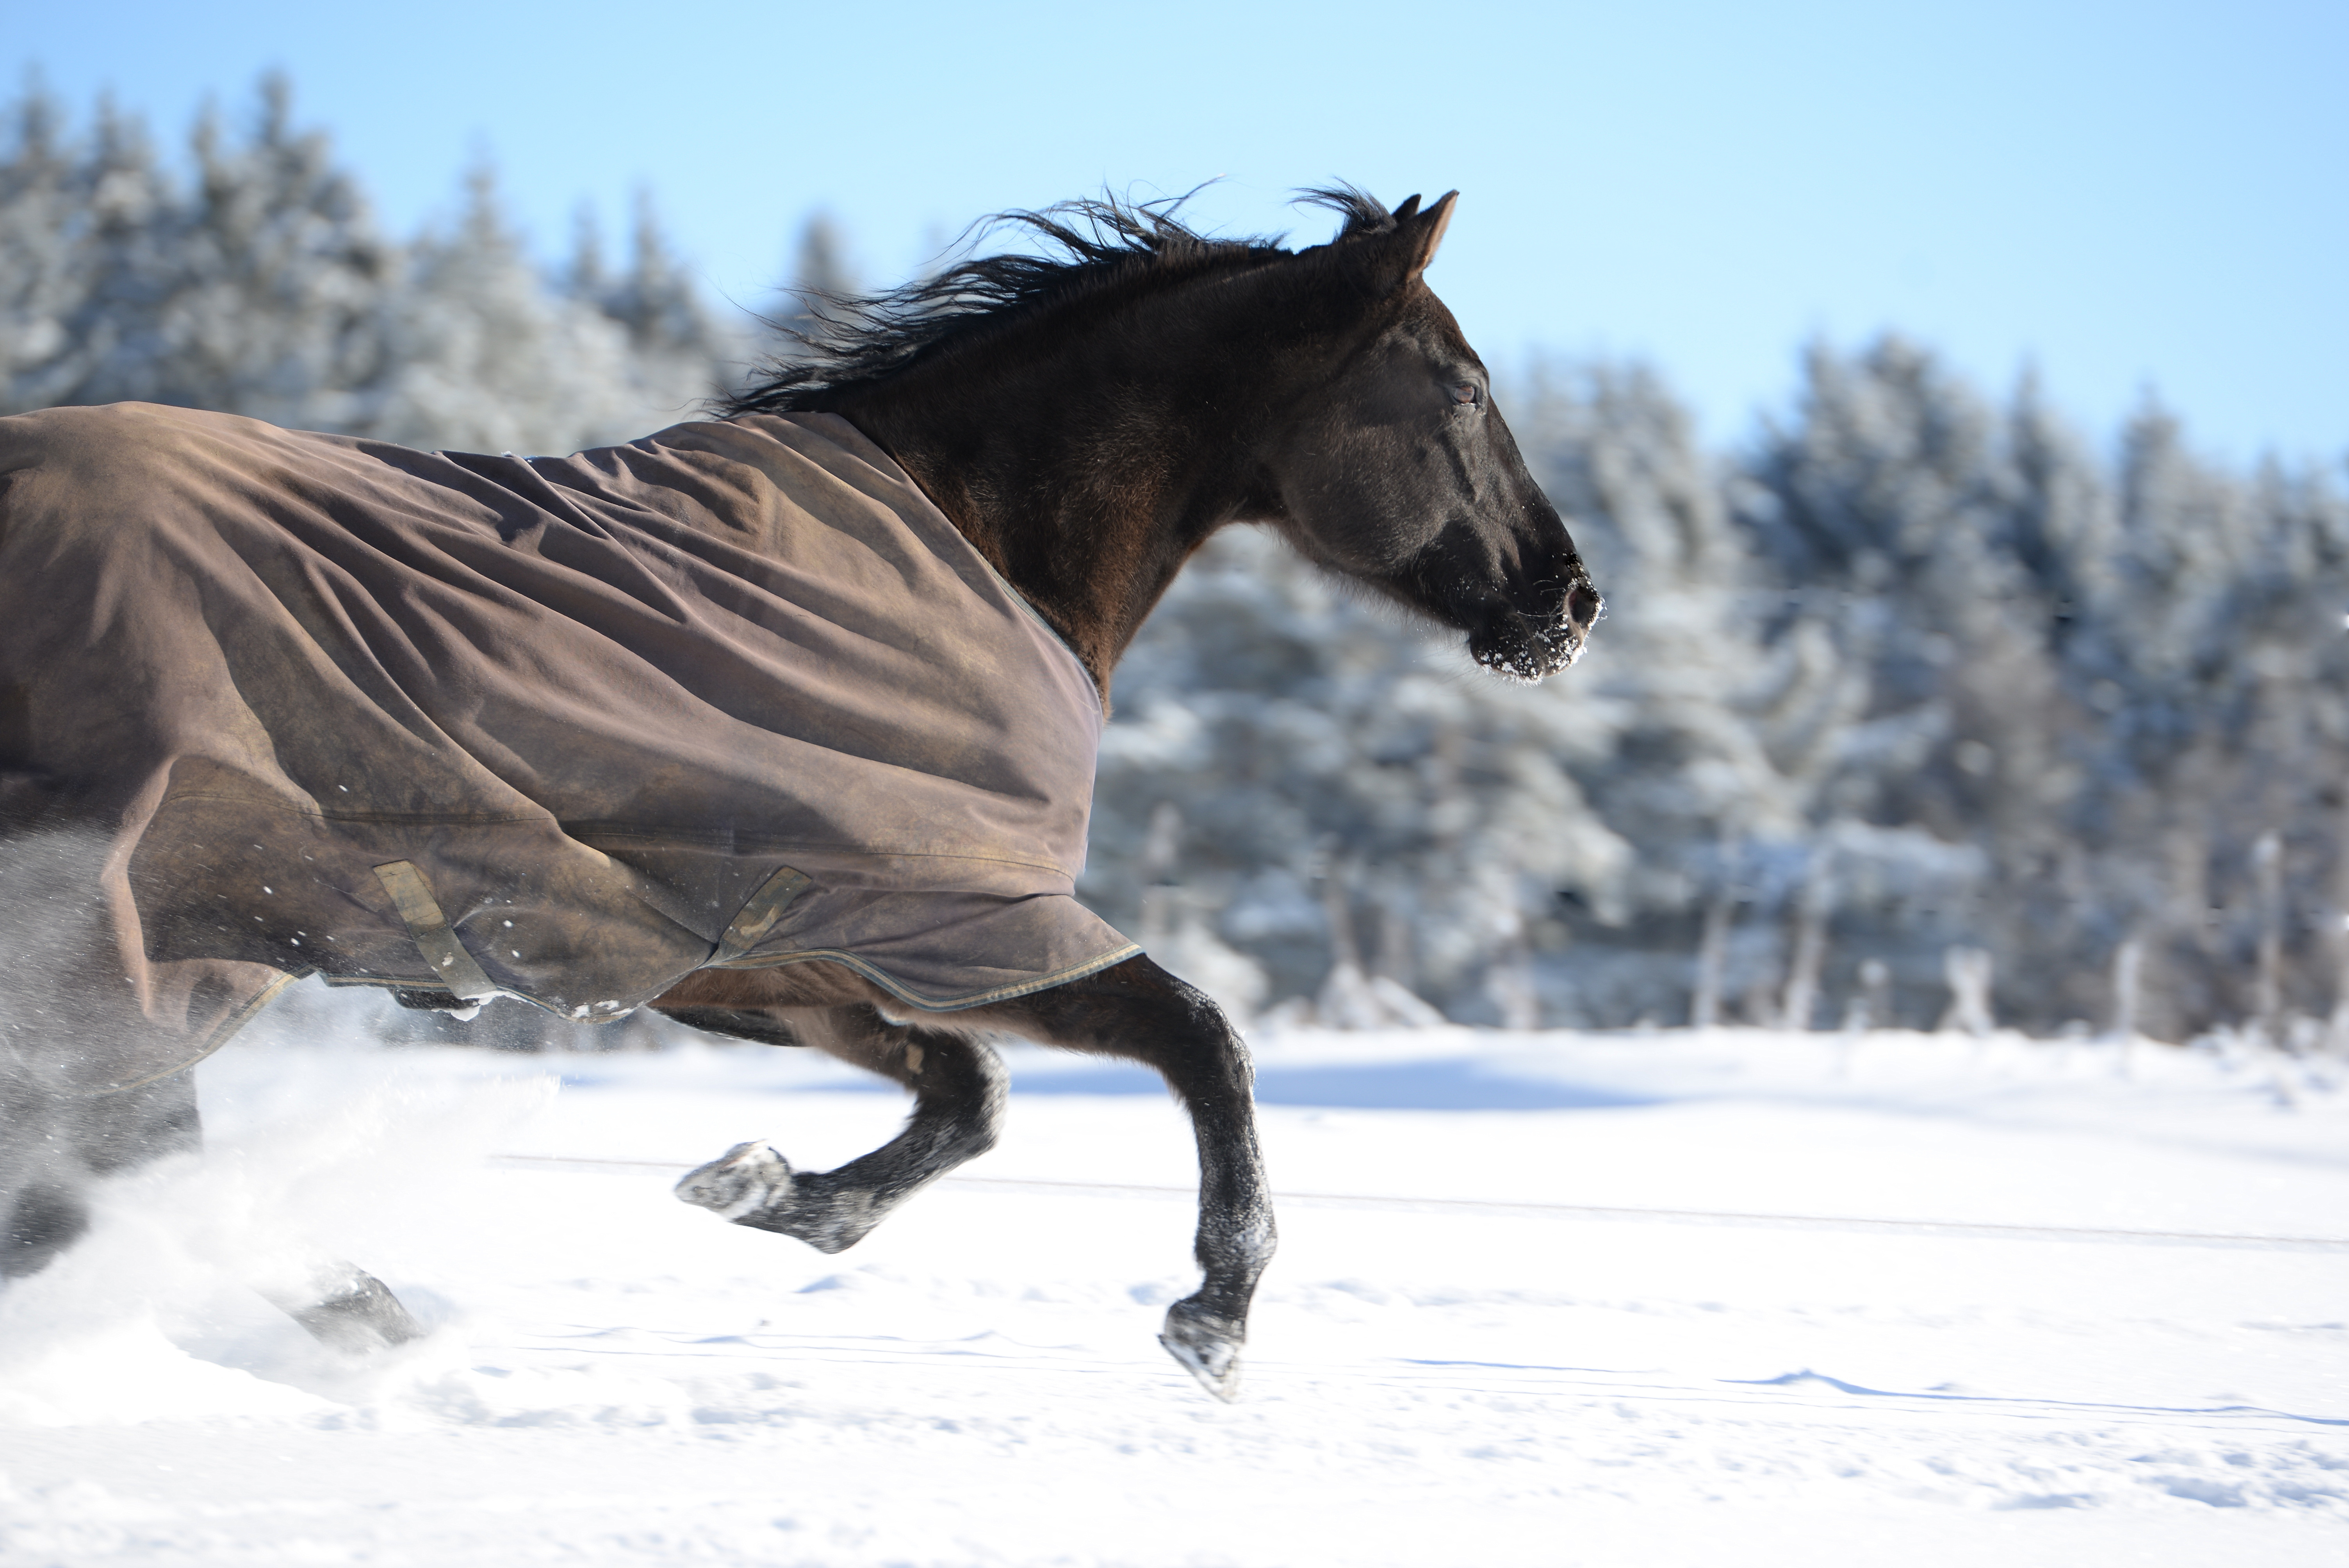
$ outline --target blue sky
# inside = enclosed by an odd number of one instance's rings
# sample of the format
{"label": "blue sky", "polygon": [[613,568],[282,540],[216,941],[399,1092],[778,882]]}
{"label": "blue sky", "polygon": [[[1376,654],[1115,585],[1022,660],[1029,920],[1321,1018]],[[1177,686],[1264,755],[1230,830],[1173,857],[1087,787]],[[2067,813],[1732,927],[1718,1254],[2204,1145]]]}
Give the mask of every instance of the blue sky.
{"label": "blue sky", "polygon": [[1100,190],[1175,192],[1220,176],[1191,211],[1212,227],[1319,238],[1327,221],[1284,205],[1295,187],[1343,176],[1389,199],[1460,187],[1464,205],[1432,280],[1496,368],[1539,348],[1645,356],[1693,404],[1710,439],[1733,440],[1791,389],[1798,346],[1814,334],[1848,344],[1891,326],[1933,345],[1993,391],[2034,362],[2056,401],[2101,436],[2153,387],[2214,455],[2339,456],[2349,435],[2349,3],[2098,3],[1467,5],[315,5],[0,0],[0,69],[35,67],[78,111],[107,88],[174,145],[207,96],[243,114],[263,69],[290,72],[301,120],[327,128],[396,233],[453,210],[461,170],[486,155],[540,249],[558,255],[583,201],[619,234],[635,189],[649,188],[674,241],[715,292],[753,304],[787,272],[791,236],[813,207],[836,214],[869,281],[894,280],[978,214]]}

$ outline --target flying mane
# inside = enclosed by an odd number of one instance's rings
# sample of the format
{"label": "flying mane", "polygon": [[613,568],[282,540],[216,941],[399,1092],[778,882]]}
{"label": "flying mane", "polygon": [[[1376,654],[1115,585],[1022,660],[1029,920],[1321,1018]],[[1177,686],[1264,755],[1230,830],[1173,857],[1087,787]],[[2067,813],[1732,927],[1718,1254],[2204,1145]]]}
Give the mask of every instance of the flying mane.
{"label": "flying mane", "polygon": [[[1221,240],[1204,235],[1174,217],[1180,201],[1131,202],[1110,196],[1063,202],[1040,211],[1011,211],[981,222],[982,231],[1009,226],[1040,235],[1049,247],[1044,254],[999,253],[969,259],[925,279],[870,295],[807,291],[812,325],[781,328],[793,345],[761,366],[740,390],[714,401],[716,416],[826,411],[845,396],[930,359],[956,353],[1040,313],[1135,286],[1161,286],[1290,255],[1275,238]],[[1299,192],[1300,202],[1334,211],[1344,219],[1339,240],[1391,231],[1397,221],[1385,205],[1355,186],[1339,183]]]}

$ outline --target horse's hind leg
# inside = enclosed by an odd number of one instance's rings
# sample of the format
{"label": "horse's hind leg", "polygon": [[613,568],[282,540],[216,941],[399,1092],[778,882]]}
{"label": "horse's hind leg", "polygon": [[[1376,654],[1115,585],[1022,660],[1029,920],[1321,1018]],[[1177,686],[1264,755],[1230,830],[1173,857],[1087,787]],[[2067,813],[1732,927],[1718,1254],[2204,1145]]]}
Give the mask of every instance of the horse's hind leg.
{"label": "horse's hind leg", "polygon": [[93,1181],[171,1155],[202,1148],[201,1124],[191,1075],[183,1074],[137,1088],[98,1097],[63,1096],[17,1078],[0,1085],[0,1103],[5,1109],[6,1149],[0,1152],[0,1204],[5,1204],[5,1231],[0,1231],[0,1277],[26,1276],[45,1267],[88,1230],[90,1217],[85,1191]]}
{"label": "horse's hind leg", "polygon": [[[898,1204],[938,1176],[994,1147],[1003,1116],[1007,1074],[991,1047],[959,1035],[888,1022],[873,1007],[859,1005],[803,1016],[788,1037],[899,1082],[916,1092],[916,1105],[905,1129],[886,1145],[829,1172],[796,1172],[781,1154],[763,1140],[745,1143],[688,1174],[676,1188],[679,1199],[715,1211],[733,1222],[798,1237],[824,1253],[836,1253],[857,1243]],[[682,1011],[681,1020],[739,1035],[747,1030]]]}
{"label": "horse's hind leg", "polygon": [[[356,1353],[394,1346],[421,1337],[422,1330],[388,1288],[357,1266],[338,1258],[313,1258],[299,1283],[289,1286],[274,1281],[257,1286],[259,1293],[321,1342],[336,1349]],[[174,1153],[197,1151],[203,1145],[194,1073],[183,1071],[144,1088],[74,1102],[84,1109],[79,1132],[83,1158],[93,1174],[104,1176]]]}
{"label": "horse's hind leg", "polygon": [[[193,1073],[184,1072],[137,1088],[95,1097],[64,1097],[16,1079],[0,1088],[6,1113],[7,1146],[0,1160],[7,1177],[0,1191],[6,1222],[0,1235],[0,1278],[36,1273],[82,1235],[90,1222],[85,1191],[91,1182],[169,1156],[198,1151],[203,1143]],[[345,1350],[371,1349],[416,1338],[422,1332],[388,1288],[356,1266],[338,1260],[317,1260],[296,1284],[264,1284],[260,1293],[325,1344]]]}

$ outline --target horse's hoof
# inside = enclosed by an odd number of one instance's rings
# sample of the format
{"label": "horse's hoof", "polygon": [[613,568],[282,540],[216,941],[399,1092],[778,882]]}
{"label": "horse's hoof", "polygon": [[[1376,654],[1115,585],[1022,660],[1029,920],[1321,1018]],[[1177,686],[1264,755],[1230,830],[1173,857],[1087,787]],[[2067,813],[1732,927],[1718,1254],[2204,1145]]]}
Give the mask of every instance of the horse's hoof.
{"label": "horse's hoof", "polygon": [[720,1158],[693,1171],[679,1181],[674,1190],[678,1200],[709,1209],[731,1222],[746,1219],[792,1196],[794,1171],[786,1159],[764,1140],[738,1144]]}
{"label": "horse's hoof", "polygon": [[746,1142],[681,1179],[675,1191],[679,1199],[711,1210],[732,1222],[800,1239],[828,1255],[843,1252],[861,1240],[883,1216],[870,1191],[837,1189],[826,1174],[795,1173],[786,1159],[765,1141]]}
{"label": "horse's hoof", "polygon": [[1189,1302],[1179,1302],[1170,1308],[1159,1339],[1162,1346],[1215,1397],[1226,1403],[1237,1400],[1240,1388],[1240,1348],[1244,1341],[1244,1329],[1232,1322],[1191,1307]]}
{"label": "horse's hoof", "polygon": [[396,1296],[379,1280],[349,1264],[335,1263],[323,1266],[305,1291],[291,1292],[262,1286],[262,1294],[321,1343],[352,1357],[371,1354],[424,1337],[424,1331]]}

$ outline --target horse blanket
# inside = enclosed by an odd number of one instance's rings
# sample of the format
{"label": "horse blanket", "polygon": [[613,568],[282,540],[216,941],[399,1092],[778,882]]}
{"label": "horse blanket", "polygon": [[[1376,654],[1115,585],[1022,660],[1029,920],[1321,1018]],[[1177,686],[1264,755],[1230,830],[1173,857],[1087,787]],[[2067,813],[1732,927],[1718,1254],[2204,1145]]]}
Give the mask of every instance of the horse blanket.
{"label": "horse blanket", "polygon": [[408,987],[462,1001],[505,994],[579,1019],[618,1017],[705,965],[844,964],[913,1008],[952,1011],[1041,989],[1117,963],[1139,949],[1075,902],[1103,710],[1082,665],[889,457],[837,416],[812,415],[685,423],[633,443],[557,459],[427,452],[183,409],[123,404],[0,418],[0,807],[17,852],[0,856],[11,1042],[20,1068],[83,1094],[152,1081],[203,1055],[294,976]]}

